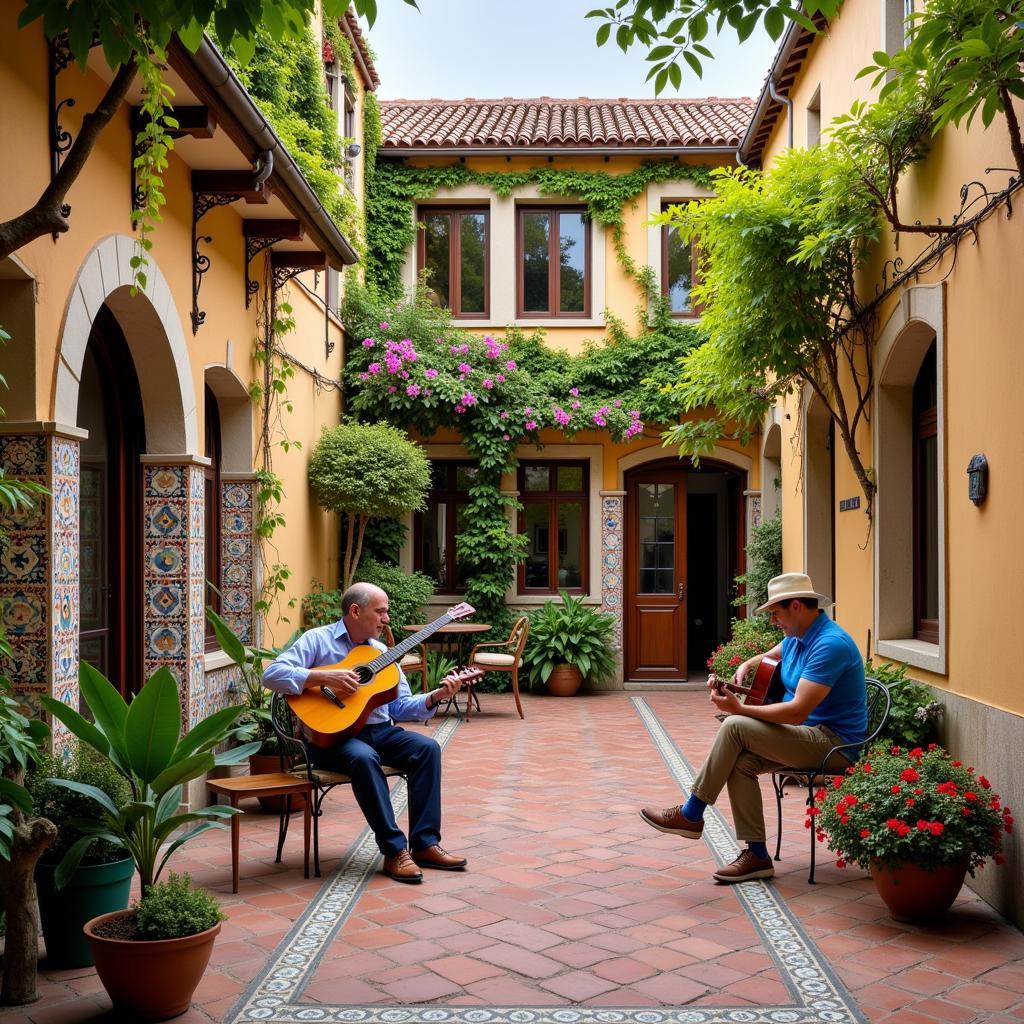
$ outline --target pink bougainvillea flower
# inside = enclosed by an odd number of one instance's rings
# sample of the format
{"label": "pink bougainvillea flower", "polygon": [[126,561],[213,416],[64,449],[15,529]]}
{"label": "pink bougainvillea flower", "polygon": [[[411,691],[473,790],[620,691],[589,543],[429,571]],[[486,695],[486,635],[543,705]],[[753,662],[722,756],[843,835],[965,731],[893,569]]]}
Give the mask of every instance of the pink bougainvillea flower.
{"label": "pink bougainvillea flower", "polygon": [[359,374],[359,379],[363,381],[368,381],[370,376],[369,373],[364,372]]}
{"label": "pink bougainvillea flower", "polygon": [[460,404],[456,404],[454,408],[454,413],[461,415],[466,411],[464,406]]}
{"label": "pink bougainvillea flower", "polygon": [[565,410],[560,407],[556,406],[554,410],[554,418],[557,423],[562,426],[568,425],[571,421],[571,417]]}
{"label": "pink bougainvillea flower", "polygon": [[622,402],[621,399],[615,399],[613,403],[613,404],[616,408],[620,408],[622,406]]}
{"label": "pink bougainvillea flower", "polygon": [[459,374],[466,375],[472,373],[472,366],[465,362],[461,362],[458,366]]}
{"label": "pink bougainvillea flower", "polygon": [[511,441],[510,434],[506,433],[502,435],[504,441]]}
{"label": "pink bougainvillea flower", "polygon": [[489,390],[493,389],[494,385],[494,381],[490,378],[486,378],[482,381],[482,385],[485,389]]}
{"label": "pink bougainvillea flower", "polygon": [[574,397],[578,397],[579,393],[579,389],[577,387],[569,388],[569,394]]}
{"label": "pink bougainvillea flower", "polygon": [[502,420],[506,420],[510,417],[508,411],[502,410],[499,414],[499,418]]}
{"label": "pink bougainvillea flower", "polygon": [[379,325],[380,330],[385,331],[389,330],[389,323],[381,321]]}
{"label": "pink bougainvillea flower", "polygon": [[461,405],[468,407],[477,404],[477,398],[472,392],[466,392],[461,399]]}
{"label": "pink bougainvillea flower", "polygon": [[579,409],[581,404],[579,401],[574,400],[571,404],[571,407],[574,411]]}
{"label": "pink bougainvillea flower", "polygon": [[592,417],[593,422],[597,425],[602,427],[606,425],[606,420],[599,413],[595,413]]}
{"label": "pink bougainvillea flower", "polygon": [[406,387],[406,394],[411,397],[417,397],[421,392],[419,385],[415,384],[411,384]]}
{"label": "pink bougainvillea flower", "polygon": [[387,392],[390,394],[393,394],[397,392],[397,387],[392,385],[387,388]]}
{"label": "pink bougainvillea flower", "polygon": [[505,365],[508,370],[517,370],[517,364],[515,360],[508,360]]}
{"label": "pink bougainvillea flower", "polygon": [[537,429],[538,425],[536,421],[531,419],[526,421],[524,425],[526,430],[531,431]]}
{"label": "pink bougainvillea flower", "polygon": [[505,375],[500,373],[495,376],[495,381],[498,383],[505,383]]}
{"label": "pink bougainvillea flower", "polygon": [[377,362],[373,362],[367,367],[367,371],[371,376],[379,374],[381,371],[381,364]]}
{"label": "pink bougainvillea flower", "polygon": [[370,348],[375,346],[375,340],[368,337],[363,339],[362,343],[363,347]]}
{"label": "pink bougainvillea flower", "polygon": [[439,372],[436,368],[429,368],[425,370],[425,376],[429,379],[433,379],[437,377]]}

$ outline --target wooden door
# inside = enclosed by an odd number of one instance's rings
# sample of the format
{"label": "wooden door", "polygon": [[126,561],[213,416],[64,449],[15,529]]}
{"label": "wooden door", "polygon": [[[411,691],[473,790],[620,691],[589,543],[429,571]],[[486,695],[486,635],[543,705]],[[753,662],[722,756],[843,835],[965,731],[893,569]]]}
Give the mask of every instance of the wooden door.
{"label": "wooden door", "polygon": [[686,472],[676,469],[636,471],[627,481],[625,658],[627,680],[685,681],[687,664],[686,609]]}

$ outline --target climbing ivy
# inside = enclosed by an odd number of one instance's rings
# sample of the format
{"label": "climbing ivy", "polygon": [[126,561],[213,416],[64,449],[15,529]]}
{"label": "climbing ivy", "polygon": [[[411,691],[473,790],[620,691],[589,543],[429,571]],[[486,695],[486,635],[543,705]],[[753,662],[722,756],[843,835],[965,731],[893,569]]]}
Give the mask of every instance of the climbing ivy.
{"label": "climbing ivy", "polygon": [[582,199],[592,219],[611,230],[616,258],[628,276],[637,282],[646,297],[651,297],[653,278],[648,268],[640,268],[626,250],[623,211],[628,207],[635,208],[639,198],[649,185],[669,181],[688,180],[708,188],[711,183],[711,166],[687,165],[671,160],[647,161],[633,171],[618,173],[537,167],[521,171],[479,171],[460,163],[437,166],[415,166],[389,160],[375,160],[380,141],[379,108],[366,104],[364,119],[368,171],[365,200],[367,224],[366,278],[386,296],[396,300],[402,293],[401,270],[415,240],[416,228],[413,213],[416,202],[432,198],[439,190],[472,183],[483,185],[502,197],[510,196],[517,187],[534,184],[542,195]]}

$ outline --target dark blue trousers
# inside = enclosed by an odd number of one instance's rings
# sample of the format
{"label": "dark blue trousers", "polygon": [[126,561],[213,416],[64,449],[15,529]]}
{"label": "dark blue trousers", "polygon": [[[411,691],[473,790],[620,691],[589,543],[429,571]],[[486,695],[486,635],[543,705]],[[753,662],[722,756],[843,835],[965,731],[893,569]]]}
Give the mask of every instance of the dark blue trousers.
{"label": "dark blue trousers", "polygon": [[[414,852],[439,843],[441,816],[441,748],[435,740],[420,733],[406,730],[389,723],[367,725],[357,736],[347,738],[334,748],[316,751],[314,759],[318,766],[338,771],[350,776],[356,801],[375,836],[380,852],[388,857],[409,846]],[[381,769],[382,764],[403,770],[408,776],[409,843],[396,823],[387,781]]]}

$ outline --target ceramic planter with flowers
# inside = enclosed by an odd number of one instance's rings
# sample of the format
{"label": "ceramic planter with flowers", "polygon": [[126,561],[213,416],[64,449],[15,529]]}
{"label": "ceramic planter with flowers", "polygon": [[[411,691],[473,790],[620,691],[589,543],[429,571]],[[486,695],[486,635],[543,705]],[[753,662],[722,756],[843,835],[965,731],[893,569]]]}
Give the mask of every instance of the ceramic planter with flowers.
{"label": "ceramic planter with flowers", "polygon": [[925,748],[875,747],[830,786],[819,790],[807,823],[837,856],[838,867],[853,862],[869,870],[892,916],[898,920],[923,920],[941,915],[952,905],[968,871],[973,876],[989,857],[1001,864],[1002,836],[1012,831],[1014,819],[984,776],[959,761],[934,743]]}

